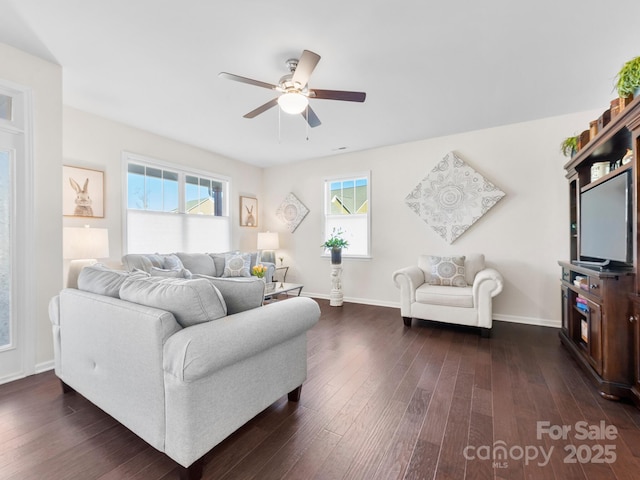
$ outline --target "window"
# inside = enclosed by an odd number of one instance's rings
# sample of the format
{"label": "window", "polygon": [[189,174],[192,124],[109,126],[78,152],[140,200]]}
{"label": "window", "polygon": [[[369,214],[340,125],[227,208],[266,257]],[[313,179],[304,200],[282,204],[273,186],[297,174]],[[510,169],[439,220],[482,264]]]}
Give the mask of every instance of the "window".
{"label": "window", "polygon": [[228,251],[230,247],[230,223],[227,204],[229,180],[213,174],[186,170],[182,167],[162,163],[156,160],[128,153],[124,153],[123,158],[126,165],[126,249],[128,253],[172,252],[176,251],[193,252],[217,252]]}
{"label": "window", "polygon": [[343,251],[343,256],[350,257],[370,257],[370,173],[325,179],[325,231],[324,239],[328,238],[334,228],[343,230],[345,239],[349,242],[348,248]]}

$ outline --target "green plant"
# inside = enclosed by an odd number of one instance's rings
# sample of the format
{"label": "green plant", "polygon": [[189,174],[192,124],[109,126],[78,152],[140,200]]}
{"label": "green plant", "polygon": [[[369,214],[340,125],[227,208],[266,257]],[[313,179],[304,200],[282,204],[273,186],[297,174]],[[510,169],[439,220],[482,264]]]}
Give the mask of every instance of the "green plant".
{"label": "green plant", "polygon": [[345,232],[341,229],[337,229],[334,227],[330,236],[321,246],[328,249],[337,248],[348,248],[348,241],[343,238]]}
{"label": "green plant", "polygon": [[640,88],[640,55],[625,63],[617,75],[616,87],[619,95],[622,99],[633,95],[636,89]]}
{"label": "green plant", "polygon": [[570,157],[577,152],[578,148],[578,136],[572,136],[564,140],[561,144],[561,151],[564,156]]}

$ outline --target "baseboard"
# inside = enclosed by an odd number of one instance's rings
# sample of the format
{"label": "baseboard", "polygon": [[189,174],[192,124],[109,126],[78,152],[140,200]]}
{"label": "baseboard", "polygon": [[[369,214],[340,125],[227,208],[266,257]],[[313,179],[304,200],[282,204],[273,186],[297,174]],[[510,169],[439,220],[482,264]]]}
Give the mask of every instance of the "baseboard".
{"label": "baseboard", "polygon": [[[499,314],[494,313],[493,318],[494,320],[498,321],[548,327],[555,328],[561,328],[561,320],[545,319],[541,318]],[[356,303],[377,306],[387,307],[400,309],[400,305],[399,302],[387,302],[368,299],[349,297],[344,297],[344,302]],[[331,296],[324,294],[320,294],[307,292],[303,292],[302,295],[314,298],[329,300]]]}
{"label": "baseboard", "polygon": [[[353,303],[384,307],[395,308],[400,309],[400,304],[397,302],[388,302],[369,299],[365,299],[354,297],[344,297],[342,301],[349,303]],[[321,294],[305,292],[303,290],[301,296],[326,300],[330,300],[330,296],[325,294]]]}
{"label": "baseboard", "polygon": [[36,365],[35,369],[35,373],[37,374],[52,370],[55,368],[55,364],[54,360],[49,360],[51,361],[43,362],[41,363]]}
{"label": "baseboard", "polygon": [[561,320],[546,319],[533,317],[526,317],[510,315],[498,314],[494,313],[493,318],[496,321],[500,321],[514,323],[531,325],[548,327],[553,328],[561,328]]}

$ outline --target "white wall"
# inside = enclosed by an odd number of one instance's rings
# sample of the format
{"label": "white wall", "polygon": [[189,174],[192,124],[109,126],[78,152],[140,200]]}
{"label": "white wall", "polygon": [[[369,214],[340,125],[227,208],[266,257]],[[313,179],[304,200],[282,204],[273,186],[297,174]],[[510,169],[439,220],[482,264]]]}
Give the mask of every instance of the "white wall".
{"label": "white wall", "polygon": [[[597,118],[601,112],[584,112],[575,114],[512,125],[269,168],[264,171],[265,199],[262,211],[266,226],[272,231],[279,231],[281,247],[278,253],[290,267],[287,280],[304,283],[307,295],[328,297],[331,288],[329,259],[321,257],[323,218],[323,180],[326,176],[371,170],[372,260],[343,259],[343,289],[346,300],[392,306],[399,306],[399,294],[391,279],[393,270],[415,263],[419,254],[463,254],[467,252],[484,252],[488,264],[498,269],[505,276],[505,289],[494,301],[495,319],[559,326],[560,317],[559,268],[556,261],[569,258],[568,187],[563,168],[567,160],[558,151],[563,139],[587,128],[590,120]],[[473,168],[507,193],[502,200],[451,245],[446,243],[424,222],[405,205],[404,198],[449,151],[454,151]],[[311,211],[293,234],[289,233],[274,213],[288,192],[293,192]]]}
{"label": "white wall", "polygon": [[123,183],[122,160],[122,151],[128,151],[160,160],[226,176],[231,178],[230,193],[230,208],[232,216],[232,248],[243,250],[256,250],[257,228],[239,227],[238,215],[240,195],[257,197],[260,201],[262,193],[262,169],[132,127],[72,108],[64,106],[64,131],[63,140],[64,164],[101,170],[105,172],[105,218],[88,220],[80,218],[65,217],[64,226],[80,226],[84,224],[109,229],[110,263],[119,263],[123,253],[122,238],[122,189]]}
{"label": "white wall", "polygon": [[[0,78],[7,80],[31,89],[33,100],[33,145],[34,177],[33,186],[34,216],[33,221],[35,238],[33,255],[34,275],[33,293],[35,321],[35,347],[29,346],[35,353],[33,360],[35,365],[27,365],[27,374],[34,366],[37,371],[48,367],[53,357],[52,332],[47,310],[49,299],[58,293],[62,285],[59,273],[62,268],[62,213],[61,202],[62,114],[62,72],[60,67],[4,44],[0,43]],[[20,318],[21,322],[30,320]]]}

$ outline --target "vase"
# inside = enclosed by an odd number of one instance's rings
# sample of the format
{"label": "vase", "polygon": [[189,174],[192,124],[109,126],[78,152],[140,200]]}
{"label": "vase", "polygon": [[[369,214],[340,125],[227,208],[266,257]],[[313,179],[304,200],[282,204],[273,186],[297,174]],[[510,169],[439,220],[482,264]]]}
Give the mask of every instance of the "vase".
{"label": "vase", "polygon": [[342,262],[342,248],[340,247],[333,247],[331,250],[331,263],[334,264],[341,264]]}

